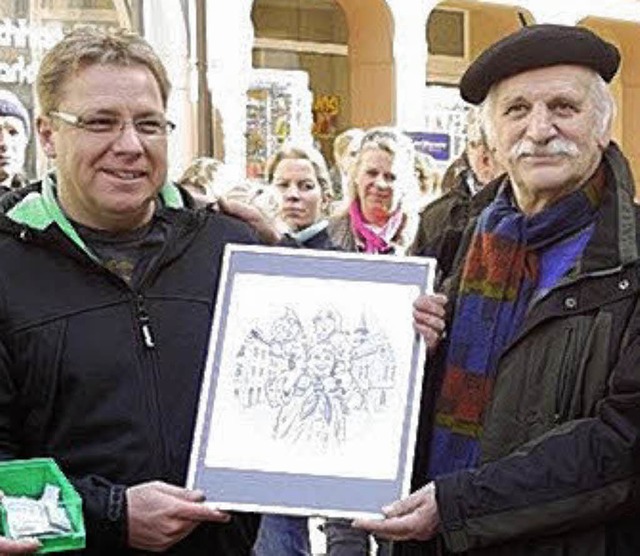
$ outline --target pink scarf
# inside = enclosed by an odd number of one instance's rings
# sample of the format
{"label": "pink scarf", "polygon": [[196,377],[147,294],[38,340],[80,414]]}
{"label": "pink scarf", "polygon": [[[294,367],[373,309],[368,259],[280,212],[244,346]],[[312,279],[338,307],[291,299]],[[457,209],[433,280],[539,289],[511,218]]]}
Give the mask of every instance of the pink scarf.
{"label": "pink scarf", "polygon": [[354,200],[350,205],[349,212],[352,230],[356,237],[360,239],[364,242],[364,252],[372,254],[383,253],[387,253],[393,250],[391,242],[398,232],[404,220],[404,216],[399,209],[393,212],[380,232],[375,232],[365,221],[358,201]]}

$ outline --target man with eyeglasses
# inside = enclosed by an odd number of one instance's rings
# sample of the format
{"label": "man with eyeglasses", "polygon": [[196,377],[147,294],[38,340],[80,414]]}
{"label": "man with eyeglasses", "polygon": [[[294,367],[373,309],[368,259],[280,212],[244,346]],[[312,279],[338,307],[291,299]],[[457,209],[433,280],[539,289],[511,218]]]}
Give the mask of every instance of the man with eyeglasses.
{"label": "man with eyeglasses", "polygon": [[148,44],[133,34],[80,29],[68,35],[45,55],[36,80],[41,114],[36,121],[41,147],[55,167],[41,182],[4,196],[0,223],[0,459],[55,457],[82,497],[87,534],[87,554],[123,554],[171,550],[171,554],[249,554],[256,523],[249,515],[232,516],[203,505],[203,493],[183,488],[186,472],[198,395],[223,248],[227,242],[253,243],[258,240],[248,225],[224,215],[190,208],[191,199],[167,181],[167,136],[174,126],[165,116],[170,86],[164,66]]}

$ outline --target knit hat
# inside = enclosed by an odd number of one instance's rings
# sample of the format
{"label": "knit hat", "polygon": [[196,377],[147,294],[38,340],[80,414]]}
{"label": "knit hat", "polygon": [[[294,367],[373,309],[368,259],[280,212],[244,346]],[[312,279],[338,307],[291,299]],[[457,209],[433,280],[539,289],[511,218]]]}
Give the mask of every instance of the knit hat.
{"label": "knit hat", "polygon": [[0,116],[12,116],[18,118],[23,122],[27,136],[28,138],[31,132],[30,117],[28,111],[18,97],[10,91],[6,90],[0,89]]}
{"label": "knit hat", "polygon": [[616,47],[586,28],[554,24],[537,24],[524,27],[500,40],[489,47],[474,60],[463,75],[460,82],[460,92],[463,99],[473,104],[480,104],[485,98],[492,86],[506,78],[533,69],[562,64],[580,65],[593,69],[609,83],[618,70],[621,55]]}

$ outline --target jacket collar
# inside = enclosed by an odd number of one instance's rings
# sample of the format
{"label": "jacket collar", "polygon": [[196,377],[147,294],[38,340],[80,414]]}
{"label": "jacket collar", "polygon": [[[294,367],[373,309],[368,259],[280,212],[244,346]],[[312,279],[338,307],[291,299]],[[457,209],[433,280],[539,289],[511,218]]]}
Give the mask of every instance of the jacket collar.
{"label": "jacket collar", "polygon": [[638,260],[638,210],[633,201],[635,188],[631,172],[626,159],[616,144],[611,143],[604,153],[603,162],[607,185],[602,200],[594,233],[578,265],[577,274],[587,274],[628,265]]}
{"label": "jacket collar", "polygon": [[[76,245],[92,258],[97,259],[93,253],[78,234],[72,224],[66,216],[60,206],[56,194],[57,182],[55,173],[49,173],[43,178],[41,190],[31,190],[5,213],[7,218],[15,223],[35,230],[42,231],[54,224]],[[184,204],[178,188],[166,180],[159,193],[163,205],[170,208],[183,208]]]}

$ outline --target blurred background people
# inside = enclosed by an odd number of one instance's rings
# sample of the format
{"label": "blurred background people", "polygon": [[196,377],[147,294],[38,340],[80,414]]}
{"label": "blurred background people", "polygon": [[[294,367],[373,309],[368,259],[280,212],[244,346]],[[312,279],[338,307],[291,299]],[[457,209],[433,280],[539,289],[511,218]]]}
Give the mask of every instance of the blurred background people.
{"label": "blurred background people", "polygon": [[27,184],[24,170],[26,151],[31,132],[30,116],[27,110],[18,97],[8,90],[0,90],[0,192],[22,187]]}
{"label": "blurred background people", "polygon": [[177,182],[180,187],[186,190],[193,199],[196,205],[201,207],[209,204],[216,203],[223,198],[228,201],[237,201],[257,207],[270,220],[275,218],[278,210],[278,203],[269,188],[261,187],[248,181],[237,182],[230,177],[227,166],[219,160],[209,157],[200,157],[193,160],[191,164],[186,168]]}
{"label": "blurred background people", "polygon": [[330,172],[330,176],[336,201],[342,200],[346,192],[344,191],[349,181],[350,171],[355,159],[365,132],[359,128],[350,128],[336,136],[333,143],[333,152],[335,163]]}
{"label": "blurred background people", "polygon": [[446,171],[442,181],[443,195],[425,207],[421,214],[415,242],[412,250],[414,254],[437,257],[441,271],[446,273],[451,266],[459,238],[459,234],[463,230],[470,218],[476,215],[494,199],[500,181],[495,179],[504,173],[487,141],[485,133],[481,125],[479,109],[474,106],[467,115],[467,134],[465,151]]}
{"label": "blurred background people", "polygon": [[[320,152],[315,149],[291,144],[282,146],[272,157],[267,166],[267,178],[278,205],[277,218],[280,229],[303,247],[317,249],[333,249],[326,231],[327,226],[326,213],[331,195],[331,185],[326,163]],[[305,556],[311,554],[307,517],[276,515],[263,515],[254,549],[254,556]]]}
{"label": "blurred background people", "polygon": [[486,134],[482,127],[480,111],[479,107],[471,107],[467,113],[466,120],[466,142],[464,151],[447,169],[442,180],[442,187],[444,194],[464,184],[471,195],[476,193],[496,176],[503,172],[500,168],[486,139]]}
{"label": "blurred background people", "polygon": [[216,190],[216,177],[220,181],[219,175],[223,165],[222,161],[209,157],[200,157],[193,160],[191,164],[186,168],[182,175],[178,180],[178,184],[189,192],[198,205],[205,205],[217,199]]}
{"label": "blurred background people", "polygon": [[442,190],[441,186],[442,176],[436,167],[432,156],[426,153],[416,150],[414,164],[415,162],[415,173],[418,183],[420,195],[418,201],[418,208],[421,210],[442,195]]}

